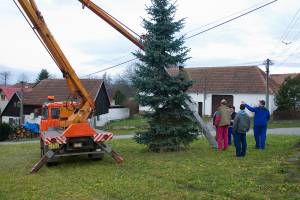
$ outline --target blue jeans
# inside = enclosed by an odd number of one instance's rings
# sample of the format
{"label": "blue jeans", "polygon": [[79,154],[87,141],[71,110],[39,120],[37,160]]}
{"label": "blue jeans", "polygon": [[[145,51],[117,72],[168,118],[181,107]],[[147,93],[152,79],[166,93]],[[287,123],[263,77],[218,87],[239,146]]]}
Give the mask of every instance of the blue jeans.
{"label": "blue jeans", "polygon": [[246,154],[247,144],[246,137],[246,133],[238,133],[234,134],[235,145],[236,149],[236,156],[240,157],[241,156],[245,156]]}
{"label": "blue jeans", "polygon": [[232,143],[232,137],[233,127],[230,126],[228,129],[228,145],[231,145]]}
{"label": "blue jeans", "polygon": [[267,126],[254,126],[254,135],[256,143],[256,148],[261,149],[265,149],[266,134],[267,130]]}

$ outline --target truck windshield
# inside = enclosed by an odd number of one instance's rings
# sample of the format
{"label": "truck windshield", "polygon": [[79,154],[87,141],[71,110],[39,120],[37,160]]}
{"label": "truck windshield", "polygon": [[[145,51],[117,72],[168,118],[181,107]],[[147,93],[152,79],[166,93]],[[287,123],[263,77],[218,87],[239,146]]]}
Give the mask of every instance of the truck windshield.
{"label": "truck windshield", "polygon": [[60,109],[58,108],[52,108],[51,111],[51,118],[54,119],[59,119],[60,117]]}
{"label": "truck windshield", "polygon": [[48,108],[43,108],[42,111],[42,119],[48,119]]}

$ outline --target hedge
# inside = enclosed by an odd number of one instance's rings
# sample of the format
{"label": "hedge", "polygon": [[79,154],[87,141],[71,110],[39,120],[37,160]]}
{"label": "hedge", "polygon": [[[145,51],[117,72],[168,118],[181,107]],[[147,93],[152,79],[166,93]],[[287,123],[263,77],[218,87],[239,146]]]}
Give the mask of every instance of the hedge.
{"label": "hedge", "polygon": [[9,135],[13,133],[13,129],[9,124],[5,123],[1,123],[0,126],[0,141],[2,141],[7,140]]}

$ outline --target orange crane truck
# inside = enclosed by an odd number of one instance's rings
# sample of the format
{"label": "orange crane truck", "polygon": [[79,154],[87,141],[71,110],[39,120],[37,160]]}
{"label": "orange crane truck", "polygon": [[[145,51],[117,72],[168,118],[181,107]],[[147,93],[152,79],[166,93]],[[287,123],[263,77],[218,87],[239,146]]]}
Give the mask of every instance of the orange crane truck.
{"label": "orange crane truck", "polygon": [[92,115],[95,107],[94,102],[89,93],[82,83],[48,28],[43,17],[34,0],[18,0],[19,4],[16,4],[52,58],[61,71],[67,83],[71,97],[80,99],[80,102],[54,102],[54,97],[50,96],[49,100],[53,101],[43,106],[43,119],[40,125],[40,136],[41,158],[39,162],[32,168],[31,173],[36,172],[46,163],[55,163],[60,157],[78,155],[88,155],[92,158],[99,159],[106,153],[110,155],[119,163],[123,163],[123,158],[104,142],[112,139],[113,134],[96,130],[91,127],[88,122],[88,118]]}

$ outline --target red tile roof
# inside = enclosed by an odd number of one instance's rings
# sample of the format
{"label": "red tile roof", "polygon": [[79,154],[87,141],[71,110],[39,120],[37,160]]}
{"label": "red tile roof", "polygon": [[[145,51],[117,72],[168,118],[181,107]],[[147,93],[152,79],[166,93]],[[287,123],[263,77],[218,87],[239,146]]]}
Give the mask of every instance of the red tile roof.
{"label": "red tile roof", "polygon": [[0,86],[0,93],[3,93],[5,96],[6,100],[10,100],[10,99],[13,95],[14,93],[21,90],[21,88],[20,87],[8,86]]}
{"label": "red tile roof", "polygon": [[[260,69],[256,66],[236,66],[232,67],[210,67],[188,68],[184,68],[190,73],[191,79],[195,81],[194,85],[189,90],[189,92],[194,93],[202,93],[205,91],[208,93],[245,93],[254,94],[258,93],[262,94],[265,93],[266,83],[265,77],[265,73]],[[279,85],[271,79],[270,80],[269,92],[272,94],[278,91]],[[178,69],[171,68],[169,70],[170,74],[176,74],[178,71]]]}
{"label": "red tile roof", "polygon": [[[27,105],[41,105],[46,102],[47,102],[48,98],[48,96],[55,96],[55,101],[64,101],[68,100],[69,94],[69,90],[66,83],[66,80],[62,79],[44,79],[46,80],[42,80],[39,84],[32,88],[32,90],[24,93],[24,104]],[[95,99],[100,89],[103,82],[102,80],[98,79],[81,79],[82,82],[92,97],[94,99]]]}
{"label": "red tile roof", "polygon": [[300,76],[300,73],[291,73],[287,74],[273,74],[272,73],[271,78],[280,85],[282,84],[287,77],[289,77],[293,78],[297,76]]}

